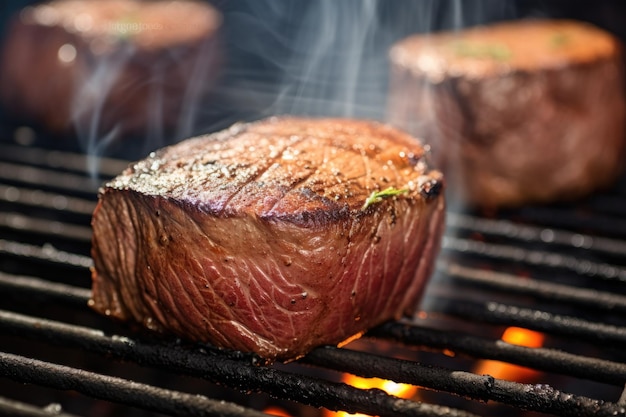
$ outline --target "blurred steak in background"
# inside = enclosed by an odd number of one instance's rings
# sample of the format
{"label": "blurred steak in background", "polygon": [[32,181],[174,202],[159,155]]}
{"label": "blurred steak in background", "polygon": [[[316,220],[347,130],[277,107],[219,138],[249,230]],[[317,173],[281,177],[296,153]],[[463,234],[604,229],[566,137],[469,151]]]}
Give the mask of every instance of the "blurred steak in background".
{"label": "blurred steak in background", "polygon": [[160,141],[166,135],[189,136],[197,107],[207,98],[221,64],[218,35],[222,17],[219,12],[207,3],[188,0],[146,2],[131,0],[58,0],[25,8],[12,19],[7,31],[0,64],[0,101],[11,118],[40,127],[60,136],[78,134],[83,141],[96,141],[106,137],[110,139],[124,135],[151,136]]}
{"label": "blurred steak in background", "polygon": [[389,118],[392,123],[424,138],[432,147],[435,164],[443,168],[451,184],[452,198],[460,198],[462,202],[485,207],[517,206],[527,203],[542,203],[579,198],[597,189],[610,186],[621,172],[624,153],[626,113],[622,44],[616,37],[591,25],[571,20],[528,19],[505,22],[462,30],[415,35],[398,42],[390,52],[392,69],[390,85]]}

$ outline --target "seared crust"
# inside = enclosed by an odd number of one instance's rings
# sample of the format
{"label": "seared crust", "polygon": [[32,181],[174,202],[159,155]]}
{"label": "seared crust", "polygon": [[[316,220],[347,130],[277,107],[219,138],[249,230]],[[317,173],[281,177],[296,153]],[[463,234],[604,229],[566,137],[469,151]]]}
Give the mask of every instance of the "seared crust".
{"label": "seared crust", "polygon": [[433,185],[442,181],[440,172],[428,170],[424,148],[412,137],[392,127],[373,122],[339,119],[303,119],[284,117],[275,117],[256,123],[235,125],[226,131],[193,139],[162,149],[131,167],[108,185],[105,189],[127,189],[143,194],[165,197],[192,206],[212,215],[225,217],[249,214],[265,219],[287,220],[305,226],[321,225],[351,216],[361,216],[368,212],[362,208],[370,193],[388,188],[408,190],[398,198],[411,199],[435,198],[441,187]]}

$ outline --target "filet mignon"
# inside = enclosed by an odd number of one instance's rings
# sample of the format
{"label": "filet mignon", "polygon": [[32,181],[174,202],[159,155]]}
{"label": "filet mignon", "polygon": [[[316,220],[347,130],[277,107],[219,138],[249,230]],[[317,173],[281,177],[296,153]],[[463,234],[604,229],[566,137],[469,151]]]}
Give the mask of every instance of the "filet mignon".
{"label": "filet mignon", "polygon": [[166,131],[173,131],[192,114],[189,108],[195,101],[205,99],[210,91],[220,65],[220,58],[217,32],[221,24],[221,14],[207,3],[190,0],[176,1],[102,0],[55,0],[25,8],[11,22],[6,33],[0,65],[0,99],[5,109],[15,119],[39,125],[51,132],[67,135],[75,126],[80,131],[94,129],[102,136],[115,129],[122,134],[155,134],[154,130],[159,127]]}
{"label": "filet mignon", "polygon": [[145,327],[195,341],[209,342],[221,347],[256,353],[266,359],[295,359],[321,344],[338,344],[376,325],[414,312],[432,269],[441,238],[444,215],[443,179],[439,172],[428,168],[425,150],[417,139],[389,126],[373,122],[342,119],[305,119],[284,117],[237,125],[218,133],[191,139],[158,151],[128,169],[102,188],[93,218],[93,309],[116,318],[142,323]]}
{"label": "filet mignon", "polygon": [[391,76],[389,99],[389,122],[429,141],[433,151],[433,160],[445,174],[450,193],[464,203],[491,208],[574,199],[611,184],[621,171],[624,153],[626,108],[621,44],[616,37],[589,24],[565,20],[520,20],[500,23],[453,32],[411,36],[396,43],[390,52]]}

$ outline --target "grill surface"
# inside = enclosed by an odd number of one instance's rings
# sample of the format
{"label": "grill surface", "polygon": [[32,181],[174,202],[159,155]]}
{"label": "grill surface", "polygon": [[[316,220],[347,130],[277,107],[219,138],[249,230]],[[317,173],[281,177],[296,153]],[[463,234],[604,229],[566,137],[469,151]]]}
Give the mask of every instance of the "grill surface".
{"label": "grill surface", "polygon": [[[83,155],[34,147],[23,147],[9,141],[0,143],[0,336],[0,415],[101,415],[198,415],[255,416],[275,405],[293,415],[316,416],[333,409],[387,416],[437,416],[512,415],[605,416],[626,415],[626,399],[622,393],[626,379],[626,217],[626,181],[619,182],[614,189],[575,204],[527,208],[499,213],[497,218],[451,210],[441,256],[420,313],[414,320],[384,324],[344,348],[322,347],[295,363],[267,365],[253,356],[158,338],[94,314],[86,305],[90,292],[89,223],[99,183],[125,168],[126,162],[107,158],[98,162],[97,178],[89,178],[90,159]],[[400,399],[377,389],[359,389],[341,382],[343,373],[388,379],[421,387],[412,399]],[[528,348],[501,341],[503,329],[513,326],[540,331],[546,336],[542,348]],[[521,372],[506,380],[478,372],[487,359],[534,368],[530,382]]]}

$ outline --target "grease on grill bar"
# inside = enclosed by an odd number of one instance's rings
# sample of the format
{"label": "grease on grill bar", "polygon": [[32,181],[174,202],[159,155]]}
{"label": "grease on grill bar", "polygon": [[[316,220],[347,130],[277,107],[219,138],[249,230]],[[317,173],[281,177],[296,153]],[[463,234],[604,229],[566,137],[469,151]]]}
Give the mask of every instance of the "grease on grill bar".
{"label": "grease on grill bar", "polygon": [[0,416],[21,417],[48,417],[52,416],[59,417],[77,417],[77,416],[65,413],[62,411],[62,407],[58,404],[53,403],[41,408],[33,406],[27,403],[15,401],[0,397]]}
{"label": "grease on grill bar", "polygon": [[[570,416],[626,415],[621,393],[626,382],[626,299],[624,295],[626,236],[619,227],[607,232],[607,216],[601,201],[626,207],[626,189],[609,196],[597,196],[574,207],[539,207],[504,213],[502,218],[486,218],[474,213],[451,212],[443,251],[420,315],[412,322],[386,323],[344,348],[320,348],[296,363],[265,365],[252,356],[174,341],[161,340],[98,316],[89,310],[89,219],[98,185],[89,174],[90,161],[82,155],[2,144],[0,148],[0,287],[0,357],[1,367],[0,390],[0,413],[22,410],[24,415],[45,415],[54,406],[67,415],[91,415],[96,408],[101,415],[255,415],[278,408],[289,415],[322,416],[322,409],[381,415],[432,416],[513,415],[547,415]],[[418,387],[410,399],[402,399],[375,389],[359,389],[341,382],[345,373],[407,383]],[[476,373],[480,361],[497,361],[533,369],[531,384]],[[503,329],[512,326],[541,331],[542,347],[525,347],[500,340]],[[125,167],[126,161],[104,160],[97,175],[107,179]],[[586,211],[582,222],[576,222],[582,209]],[[64,394],[68,388],[80,393]],[[134,372],[123,370],[130,363]]]}

